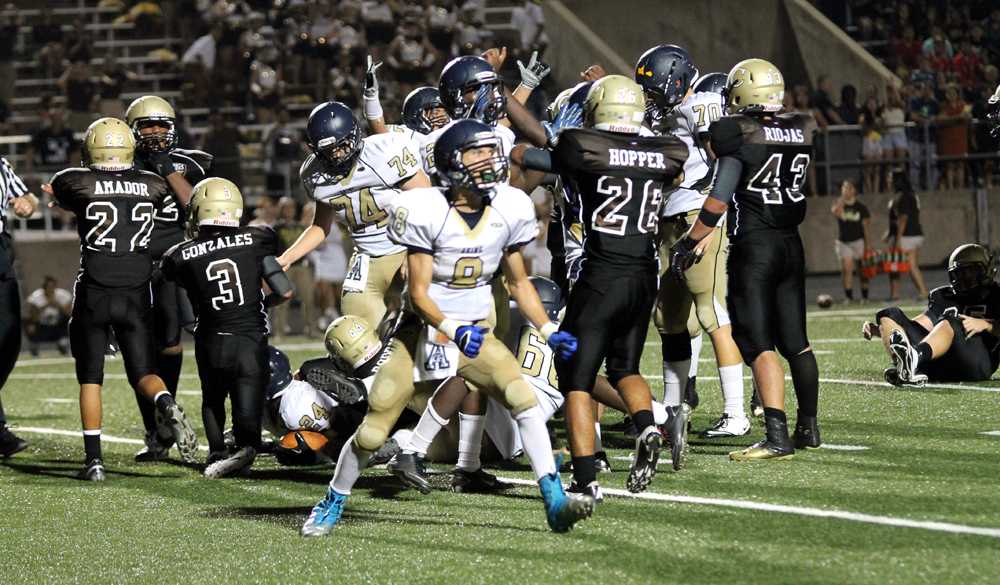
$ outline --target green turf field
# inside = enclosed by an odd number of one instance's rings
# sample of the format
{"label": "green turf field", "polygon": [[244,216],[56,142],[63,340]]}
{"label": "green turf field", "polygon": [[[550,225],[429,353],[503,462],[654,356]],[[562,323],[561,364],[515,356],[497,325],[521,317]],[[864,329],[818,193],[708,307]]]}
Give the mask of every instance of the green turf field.
{"label": "green turf field", "polygon": [[[498,496],[457,495],[445,491],[447,475],[441,475],[431,496],[405,491],[381,469],[366,471],[352,495],[344,520],[330,538],[305,541],[297,532],[312,505],[323,495],[332,469],[281,469],[270,458],[259,459],[249,479],[211,481],[181,464],[133,464],[132,457],[142,436],[141,424],[119,360],[109,362],[105,401],[105,459],[109,473],[105,484],[88,484],[72,479],[83,460],[73,366],[68,360],[23,357],[3,393],[4,405],[16,431],[32,443],[27,451],[0,463],[1,583],[5,585],[52,583],[506,583],[935,583],[997,583],[1000,564],[1000,383],[900,390],[881,383],[885,360],[877,343],[865,343],[858,335],[861,319],[872,311],[840,308],[810,317],[810,333],[821,365],[821,431],[828,448],[802,453],[788,462],[732,463],[726,452],[751,441],[710,443],[693,438],[687,469],[675,474],[663,463],[646,499],[609,495],[592,518],[564,536],[548,532],[536,488],[518,486]],[[713,364],[703,362],[699,387],[703,402],[694,415],[695,429],[705,428],[722,407]],[[615,472],[601,477],[603,487],[623,489],[631,445],[619,435],[608,434]],[[200,401],[193,357],[187,357],[179,399],[198,426]],[[655,394],[661,394],[658,341],[651,335],[643,364]],[[506,478],[532,479],[526,464],[498,473]],[[318,350],[289,351],[294,365]],[[712,357],[708,342],[701,358]],[[791,391],[788,412],[795,413]]]}

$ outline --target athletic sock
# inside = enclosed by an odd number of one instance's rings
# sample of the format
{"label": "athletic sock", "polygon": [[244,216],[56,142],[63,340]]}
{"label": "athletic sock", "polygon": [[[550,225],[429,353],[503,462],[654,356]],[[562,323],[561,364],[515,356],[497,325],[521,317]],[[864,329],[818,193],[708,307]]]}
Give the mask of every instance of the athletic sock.
{"label": "athletic sock", "polygon": [[868,287],[864,287],[861,289],[862,297],[865,301],[869,299],[869,289]]}
{"label": "athletic sock", "polygon": [[654,420],[654,423],[658,425],[662,425],[666,423],[668,418],[667,410],[661,402],[654,400],[651,403]]}
{"label": "athletic sock", "polygon": [[787,419],[786,414],[783,410],[778,409],[769,407],[764,407],[764,415],[765,419],[775,419],[783,423],[787,423]]}
{"label": "athletic sock", "polygon": [[632,414],[632,419],[636,429],[640,434],[648,427],[654,425],[654,418],[652,410],[642,410]]}
{"label": "athletic sock", "polygon": [[432,403],[428,401],[428,405],[411,435],[407,444],[401,445],[403,453],[415,453],[422,456],[425,455],[430,445],[440,430],[449,423],[449,419],[443,419],[436,411],[433,407]]}
{"label": "athletic sock", "polygon": [[933,359],[933,351],[930,345],[925,342],[920,342],[915,348],[918,354],[917,368],[920,369],[927,365]]}
{"label": "athletic sock", "polygon": [[91,429],[89,430],[83,430],[83,434],[86,460],[88,463],[93,460],[102,458],[101,437],[101,429]]}
{"label": "athletic sock", "polygon": [[594,444],[595,453],[603,451],[603,446],[601,434],[601,426],[600,422],[595,422],[595,446]]}
{"label": "athletic sock", "polygon": [[344,495],[349,495],[353,486],[360,476],[362,467],[360,461],[368,462],[371,452],[360,449],[355,443],[353,435],[348,443],[341,450],[330,486],[334,491]]}
{"label": "athletic sock", "polygon": [[179,378],[181,372],[183,360],[183,353],[169,354],[162,353],[158,355],[157,364],[160,376],[163,380],[171,396],[176,396],[178,388]]}
{"label": "athletic sock", "polygon": [[[468,471],[475,471],[481,467],[480,454],[485,423],[485,416],[479,415],[471,415],[459,412],[459,433],[458,456],[456,464],[456,468]],[[549,435],[546,430],[546,437]]]}
{"label": "athletic sock", "polygon": [[158,409],[164,410],[173,404],[174,404],[174,400],[168,391],[164,390],[157,393],[154,397],[153,402]]}
{"label": "athletic sock", "polygon": [[691,359],[678,361],[668,362],[663,362],[663,372],[664,394],[663,402],[665,406],[675,406],[680,404],[682,399],[682,393],[686,388]]}
{"label": "athletic sock", "polygon": [[697,376],[698,372],[700,355],[703,345],[703,337],[699,332],[699,335],[690,338],[691,356],[689,371],[689,378],[693,378]]}
{"label": "athletic sock", "polygon": [[147,397],[141,393],[138,389],[134,389],[134,393],[138,407],[140,412],[144,427],[146,431],[151,431],[156,429],[156,424],[155,415],[156,409],[155,405],[151,403]]}
{"label": "athletic sock", "polygon": [[844,291],[845,297],[849,300],[853,300],[853,290],[845,287]]}
{"label": "athletic sock", "polygon": [[816,417],[818,404],[818,368],[814,353],[810,350],[791,357],[788,361],[798,405],[798,416]]}
{"label": "athletic sock", "polygon": [[540,408],[536,405],[514,416],[520,433],[524,450],[528,457],[537,480],[557,472],[555,465],[545,419]]}
{"label": "athletic sock", "polygon": [[742,363],[729,366],[718,367],[720,377],[724,402],[724,412],[732,416],[739,417],[745,416],[744,403],[743,368]]}
{"label": "athletic sock", "polygon": [[596,480],[596,460],[595,455],[588,455],[579,457],[572,457],[573,473],[574,482],[579,486],[586,486]]}

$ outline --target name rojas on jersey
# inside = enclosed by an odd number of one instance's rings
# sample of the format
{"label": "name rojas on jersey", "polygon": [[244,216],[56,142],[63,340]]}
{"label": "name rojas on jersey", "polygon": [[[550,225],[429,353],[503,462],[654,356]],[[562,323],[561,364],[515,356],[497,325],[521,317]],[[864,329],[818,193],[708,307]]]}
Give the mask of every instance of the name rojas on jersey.
{"label": "name rojas on jersey", "polygon": [[537,236],[538,229],[533,202],[522,190],[500,184],[477,222],[471,227],[448,200],[442,188],[415,189],[390,203],[391,217],[389,236],[397,244],[433,255],[433,274],[428,293],[447,318],[472,322],[488,318],[493,301],[489,282],[499,266],[504,253],[510,248],[528,243]]}
{"label": "name rojas on jersey", "polygon": [[348,227],[356,247],[361,253],[377,257],[401,252],[405,248],[390,241],[386,233],[389,215],[387,209],[389,202],[400,194],[399,185],[405,182],[420,170],[419,144],[404,134],[391,132],[365,137],[357,161],[345,177],[332,177],[327,173],[324,163],[311,153],[300,168],[300,177],[309,196],[334,207],[338,222]]}
{"label": "name rojas on jersey", "polygon": [[680,186],[668,195],[662,210],[662,216],[667,217],[689,212],[701,208],[706,198],[711,179],[711,162],[702,135],[708,133],[711,123],[719,119],[725,110],[722,95],[711,92],[698,92],[691,95],[678,106],[665,121],[667,131],[682,140],[688,148],[688,157],[683,169],[684,179]]}

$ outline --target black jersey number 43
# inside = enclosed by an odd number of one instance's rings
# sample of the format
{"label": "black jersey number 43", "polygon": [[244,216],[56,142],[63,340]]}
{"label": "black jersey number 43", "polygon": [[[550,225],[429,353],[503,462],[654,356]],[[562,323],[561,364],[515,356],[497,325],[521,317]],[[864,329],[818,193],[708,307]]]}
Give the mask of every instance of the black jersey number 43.
{"label": "black jersey number 43", "polygon": [[765,204],[780,205],[784,202],[783,193],[791,203],[801,202],[804,198],[801,188],[805,179],[810,160],[810,155],[805,153],[797,153],[786,163],[783,153],[773,153],[759,170],[747,184],[747,191],[760,193]]}

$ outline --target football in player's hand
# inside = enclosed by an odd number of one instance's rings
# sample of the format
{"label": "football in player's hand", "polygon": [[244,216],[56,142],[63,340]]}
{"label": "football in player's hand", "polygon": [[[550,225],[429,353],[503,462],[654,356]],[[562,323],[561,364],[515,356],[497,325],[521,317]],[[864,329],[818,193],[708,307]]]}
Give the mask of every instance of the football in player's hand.
{"label": "football in player's hand", "polygon": [[819,307],[824,309],[830,308],[833,304],[833,299],[831,295],[825,294],[821,294],[817,296],[816,302]]}

